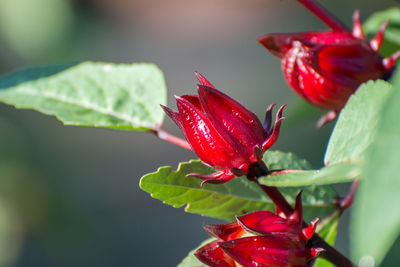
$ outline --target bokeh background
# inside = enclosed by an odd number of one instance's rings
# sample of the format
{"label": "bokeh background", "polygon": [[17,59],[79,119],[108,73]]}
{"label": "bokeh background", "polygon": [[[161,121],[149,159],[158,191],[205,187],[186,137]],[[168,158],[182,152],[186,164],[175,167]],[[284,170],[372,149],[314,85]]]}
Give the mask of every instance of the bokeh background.
{"label": "bokeh background", "polygon": [[[216,221],[166,206],[140,190],[138,184],[141,176],[167,164],[176,169],[179,162],[195,158],[195,154],[159,140],[150,134],[64,126],[54,118],[0,104],[0,266],[174,266],[207,236],[200,226]],[[270,103],[289,104],[280,138],[274,148],[292,152],[307,159],[316,167],[320,167],[332,124],[317,131],[313,125],[322,112],[303,103],[287,87],[282,77],[279,60],[268,53],[255,39],[263,34],[274,32],[293,32],[327,29],[294,0],[206,0],[200,1],[174,0],[0,0],[0,73],[31,65],[90,60],[122,63],[139,62],[155,62],[164,71],[169,91],[169,104],[174,107],[173,94],[193,93],[195,88],[194,70],[198,70],[222,91],[226,92],[262,117],[266,107]],[[362,20],[373,12],[400,4],[391,0],[320,0],[321,3],[350,26],[353,9],[360,8]],[[336,243],[348,255],[347,211]],[[167,119],[164,128],[179,135],[175,126]],[[344,195],[348,187],[342,185],[337,190]]]}

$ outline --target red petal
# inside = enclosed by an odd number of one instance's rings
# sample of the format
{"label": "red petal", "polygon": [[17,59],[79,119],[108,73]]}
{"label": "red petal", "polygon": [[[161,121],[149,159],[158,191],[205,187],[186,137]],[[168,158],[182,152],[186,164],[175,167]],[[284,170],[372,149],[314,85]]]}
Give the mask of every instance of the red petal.
{"label": "red petal", "polygon": [[195,74],[198,81],[201,85],[207,86],[213,88],[215,88],[205,77],[198,72],[196,70]]}
{"label": "red petal", "polygon": [[235,239],[240,237],[244,232],[242,228],[236,221],[232,223],[221,225],[222,224],[208,225],[204,225],[203,227],[210,235],[223,240],[225,241]]}
{"label": "red petal", "polygon": [[383,23],[380,27],[378,31],[374,37],[369,43],[371,48],[376,52],[378,52],[381,46],[383,39],[384,32],[389,23],[389,20],[387,20],[383,22]]}
{"label": "red petal", "polygon": [[180,129],[185,136],[185,130],[182,123],[180,114],[165,106],[161,105],[160,105],[161,107],[164,111],[175,123]]}
{"label": "red petal", "polygon": [[254,146],[261,145],[266,135],[261,123],[255,114],[251,112],[230,97],[215,89],[210,87],[199,85],[198,87],[200,103],[202,105],[207,116],[219,132],[225,132],[234,136],[241,146],[238,146],[237,150],[245,150],[241,153],[245,153],[246,157],[250,157],[254,151]]}
{"label": "red petal", "polygon": [[330,31],[324,31],[322,32],[307,32],[295,34],[296,38],[295,36],[293,39],[298,40],[310,46],[319,45],[342,44],[347,44],[358,43],[361,41],[360,40],[356,38],[352,35],[353,34],[348,32]]}
{"label": "red petal", "polygon": [[397,51],[390,56],[388,57],[383,59],[382,62],[383,65],[386,70],[389,70],[389,74],[392,69],[396,61],[400,56],[400,50],[398,51]]}
{"label": "red petal", "polygon": [[201,106],[200,101],[198,97],[199,96],[189,95],[184,95],[180,97],[188,101],[193,105],[200,111],[204,113],[203,107]]}
{"label": "red petal", "polygon": [[295,204],[295,208],[293,212],[289,218],[289,220],[298,225],[302,225],[303,218],[302,215],[302,199],[301,201],[302,193],[304,191],[300,191],[297,196],[296,199]]}
{"label": "red petal", "polygon": [[219,244],[223,251],[244,267],[281,266],[304,267],[309,259],[304,243],[291,241],[293,240],[280,238],[263,236],[258,236],[256,237],[247,237],[228,241],[220,242]]}
{"label": "red petal", "polygon": [[[349,96],[353,91],[344,87],[339,84],[333,83],[328,79],[320,74],[318,71],[319,68],[315,59],[315,51],[313,51],[302,43],[298,41],[296,41],[293,48],[289,50],[282,60],[282,67],[286,81],[296,92],[310,103],[322,108],[339,109],[343,106]],[[343,82],[347,80],[342,80]]]}
{"label": "red petal", "polygon": [[236,267],[235,261],[223,252],[218,243],[218,241],[214,241],[210,243],[209,243],[197,250],[194,254],[201,262],[208,265],[208,266],[215,267]]}
{"label": "red petal", "polygon": [[313,220],[308,227],[304,228],[302,231],[303,235],[305,239],[305,240],[309,240],[313,235],[315,230],[315,226],[316,224],[319,220],[319,218],[317,218]]}
{"label": "red petal", "polygon": [[357,9],[356,9],[353,14],[353,24],[352,35],[357,38],[362,39],[364,39],[364,35],[361,22],[360,21],[360,11]]}
{"label": "red petal", "polygon": [[[315,59],[318,63],[320,70],[322,76],[329,77],[328,75],[335,76],[342,76],[350,78],[356,82],[359,83],[363,82],[369,79],[376,79],[382,76],[385,71],[382,65],[382,59],[376,52],[372,51],[364,41],[360,40],[351,44],[340,44],[338,45],[334,44],[322,46],[316,54],[317,58]],[[345,81],[341,82],[342,77],[338,77],[339,80],[343,85]]]}
{"label": "red petal", "polygon": [[237,217],[237,221],[245,230],[254,234],[258,234],[273,235],[284,237],[285,236],[296,237],[300,234],[302,229],[300,225],[294,224],[287,220],[269,211],[257,211],[241,216]]}
{"label": "red petal", "polygon": [[178,109],[181,116],[182,125],[184,129],[187,141],[189,142],[193,150],[202,161],[218,169],[228,171],[237,165],[241,165],[243,161],[239,154],[235,151],[231,145],[232,141],[229,143],[230,136],[221,136],[214,127],[206,116],[192,104],[188,101],[180,97],[176,97]]}
{"label": "red petal", "polygon": [[295,38],[295,34],[268,34],[261,37],[257,40],[260,43],[274,55],[280,58],[282,58],[285,53],[291,48],[293,39]]}

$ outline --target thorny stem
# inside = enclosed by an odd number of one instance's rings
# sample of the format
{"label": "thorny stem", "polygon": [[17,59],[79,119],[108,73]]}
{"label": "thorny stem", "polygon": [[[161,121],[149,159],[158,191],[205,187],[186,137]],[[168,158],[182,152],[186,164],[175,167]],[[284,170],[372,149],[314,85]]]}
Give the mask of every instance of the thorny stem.
{"label": "thorny stem", "polygon": [[149,131],[153,133],[160,139],[176,145],[186,149],[189,150],[191,150],[191,148],[188,142],[185,140],[175,136],[167,132],[160,128],[154,128]]}
{"label": "thorny stem", "polygon": [[[248,177],[249,180],[255,182],[268,196],[274,203],[280,211],[284,213],[286,217],[290,217],[294,210],[292,207],[278,189],[275,187],[266,186],[259,183],[257,178],[270,174],[264,162],[259,162],[253,165]],[[337,266],[346,267],[351,267],[355,266],[351,261],[338,251],[323,240],[318,234],[314,234],[312,238],[308,241],[310,245],[320,247],[324,249],[319,256],[331,262]],[[307,223],[303,221],[303,226],[307,226]],[[348,203],[347,201],[343,201],[344,204]],[[343,200],[347,198],[346,196]]]}
{"label": "thorny stem", "polygon": [[334,30],[345,31],[350,31],[346,25],[345,25],[332,14],[327,10],[318,4],[313,0],[298,0],[298,2],[304,6],[312,13],[328,26]]}

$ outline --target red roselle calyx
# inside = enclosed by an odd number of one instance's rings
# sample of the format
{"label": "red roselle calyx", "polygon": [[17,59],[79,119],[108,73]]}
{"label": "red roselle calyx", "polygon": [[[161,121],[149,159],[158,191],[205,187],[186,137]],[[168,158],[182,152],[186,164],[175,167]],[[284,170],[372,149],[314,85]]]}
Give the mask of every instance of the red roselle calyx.
{"label": "red roselle calyx", "polygon": [[[383,58],[378,54],[383,38],[384,31],[388,23],[387,21],[382,25],[374,38],[369,42],[365,39],[359,18],[359,11],[355,10],[353,17],[353,28],[352,32],[333,24],[334,19],[329,18],[329,14],[321,14],[324,22],[333,27],[331,31],[279,34],[268,34],[257,40],[274,55],[281,58],[281,66],[286,82],[294,91],[309,103],[320,108],[333,110],[321,123],[335,118],[337,113],[345,104],[350,95],[365,81],[388,77],[391,73],[396,59],[400,56],[400,50],[387,58]],[[324,12],[312,1],[299,1],[312,11],[310,6],[319,8],[317,12]]]}
{"label": "red roselle calyx", "polygon": [[286,218],[278,212],[276,214],[269,211],[258,211],[237,217],[237,221],[229,224],[221,225],[207,225],[203,227],[210,235],[218,239],[207,244],[196,251],[195,256],[202,262],[212,267],[233,267],[237,266],[252,267],[279,267],[283,266],[300,267],[307,266],[307,263],[319,253],[323,249],[314,247],[309,247],[307,243],[314,233],[314,229],[318,218],[313,221],[308,227],[302,229],[302,218],[301,197],[300,193],[296,200],[296,206],[294,211],[290,217]]}
{"label": "red roselle calyx", "polygon": [[162,106],[167,115],[178,125],[192,149],[202,161],[203,163],[218,170],[211,175],[193,174],[188,175],[204,179],[203,183],[207,182],[214,183],[224,183],[236,176],[246,175],[251,165],[262,160],[263,153],[274,144],[278,136],[282,117],[283,105],[276,114],[275,124],[271,127],[273,105],[269,106],[266,113],[266,119],[264,125],[259,121],[256,115],[228,96],[219,91],[199,73],[196,73],[198,81],[198,96],[192,95],[176,96],[176,100],[178,111],[177,113],[166,107]]}

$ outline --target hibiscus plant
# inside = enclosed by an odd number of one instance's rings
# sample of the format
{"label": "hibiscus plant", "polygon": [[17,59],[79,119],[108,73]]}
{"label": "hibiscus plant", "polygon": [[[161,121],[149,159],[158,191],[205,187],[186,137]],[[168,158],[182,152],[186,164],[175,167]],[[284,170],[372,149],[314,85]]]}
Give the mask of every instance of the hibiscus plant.
{"label": "hibiscus plant", "polygon": [[[400,201],[400,74],[395,65],[400,51],[381,51],[382,44],[391,42],[391,47],[400,47],[400,38],[395,23],[399,21],[400,9],[392,9],[372,15],[363,28],[359,18],[360,10],[354,11],[352,30],[313,0],[297,0],[296,4],[304,6],[329,27],[328,31],[295,33],[268,33],[257,40],[270,52],[279,58],[282,71],[289,88],[310,104],[329,111],[317,123],[317,129],[336,119],[324,157],[324,166],[313,170],[307,161],[290,153],[270,150],[278,138],[281,126],[285,123],[285,104],[274,113],[274,103],[266,103],[266,115],[263,121],[237,101],[228,96],[228,92],[220,89],[196,71],[197,89],[176,97],[176,109],[166,106],[166,88],[162,72],[156,65],[147,63],[121,64],[93,62],[65,65],[35,67],[12,72],[1,77],[0,101],[18,108],[31,109],[56,117],[66,125],[101,127],[123,130],[148,132],[169,143],[191,151],[200,159],[181,163],[176,171],[164,166],[154,172],[143,176],[140,181],[140,188],[169,206],[180,207],[186,204],[186,211],[227,221],[221,224],[204,225],[204,230],[212,237],[204,241],[199,240],[199,248],[188,249],[188,256],[178,265],[182,267],[207,266],[356,266],[380,265],[400,233],[400,213],[397,205]],[[351,256],[347,257],[333,246],[341,213],[353,206],[350,226]],[[162,127],[165,113],[175,123],[182,133],[182,139],[167,132]],[[339,197],[331,185],[349,183],[348,194]],[[96,87],[86,86],[92,80],[99,81]],[[386,29],[392,33],[385,37]]]}

